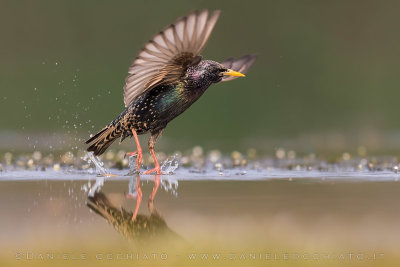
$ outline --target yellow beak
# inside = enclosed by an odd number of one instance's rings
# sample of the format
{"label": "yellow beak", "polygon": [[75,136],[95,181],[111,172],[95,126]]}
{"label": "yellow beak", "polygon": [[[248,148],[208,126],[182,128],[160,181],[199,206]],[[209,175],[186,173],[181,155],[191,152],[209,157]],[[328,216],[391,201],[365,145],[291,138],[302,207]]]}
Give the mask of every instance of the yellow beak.
{"label": "yellow beak", "polygon": [[239,72],[231,70],[232,69],[228,69],[227,71],[221,73],[225,76],[234,76],[241,77],[245,77],[245,75]]}

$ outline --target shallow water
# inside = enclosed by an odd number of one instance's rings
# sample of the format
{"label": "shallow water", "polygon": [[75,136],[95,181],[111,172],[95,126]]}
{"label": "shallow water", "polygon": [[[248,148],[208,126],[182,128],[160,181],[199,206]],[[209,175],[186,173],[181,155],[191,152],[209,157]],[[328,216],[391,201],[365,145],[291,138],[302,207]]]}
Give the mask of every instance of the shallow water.
{"label": "shallow water", "polygon": [[[318,263],[327,266],[374,266],[393,266],[400,263],[398,248],[400,244],[400,185],[394,172],[364,173],[360,172],[324,173],[316,171],[292,171],[272,170],[268,172],[247,171],[244,175],[238,170],[231,170],[220,177],[219,172],[195,173],[180,168],[174,175],[163,175],[153,205],[148,205],[148,199],[153,189],[155,175],[140,176],[143,200],[139,209],[138,222],[133,229],[129,219],[136,204],[136,200],[125,198],[131,187],[137,180],[137,176],[122,176],[127,172],[112,170],[121,176],[106,178],[101,191],[109,201],[118,225],[110,224],[102,217],[88,208],[88,188],[94,185],[96,176],[77,172],[30,171],[2,172],[0,182],[0,211],[2,215],[0,231],[0,266],[28,264],[33,265],[46,265],[137,264],[155,265],[162,263],[167,266],[186,265],[201,266],[205,264],[226,265],[312,265]],[[121,213],[121,206],[127,217],[119,217],[115,213]],[[143,234],[147,230],[152,234]]]}

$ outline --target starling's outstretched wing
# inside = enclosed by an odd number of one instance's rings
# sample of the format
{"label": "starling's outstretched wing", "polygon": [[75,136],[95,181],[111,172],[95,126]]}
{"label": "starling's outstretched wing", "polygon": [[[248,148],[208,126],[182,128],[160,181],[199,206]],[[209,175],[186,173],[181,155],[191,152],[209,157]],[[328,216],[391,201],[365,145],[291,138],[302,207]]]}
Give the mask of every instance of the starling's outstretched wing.
{"label": "starling's outstretched wing", "polygon": [[[229,69],[245,74],[248,70],[254,63],[256,59],[257,55],[246,55],[237,59],[231,58],[228,59],[221,63],[223,66]],[[224,76],[221,81],[229,81],[238,78],[237,76]]]}
{"label": "starling's outstretched wing", "polygon": [[179,19],[174,23],[167,27],[146,44],[133,62],[129,70],[129,76],[125,79],[124,94],[124,102],[126,107],[135,99],[151,88],[162,83],[170,83],[177,82],[181,77],[186,69],[189,65],[199,63],[201,59],[200,54],[207,42],[220,14],[219,10],[215,11],[211,14],[207,10],[193,11],[187,16]]}

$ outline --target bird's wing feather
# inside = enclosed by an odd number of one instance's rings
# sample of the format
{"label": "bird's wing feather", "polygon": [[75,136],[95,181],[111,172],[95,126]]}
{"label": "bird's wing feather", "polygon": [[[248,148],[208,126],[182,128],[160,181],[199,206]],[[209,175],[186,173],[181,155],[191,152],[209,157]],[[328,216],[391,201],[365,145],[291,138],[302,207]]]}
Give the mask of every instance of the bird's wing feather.
{"label": "bird's wing feather", "polygon": [[126,107],[136,98],[155,86],[164,83],[171,83],[179,81],[182,75],[188,66],[195,63],[197,64],[201,59],[200,54],[205,46],[220,15],[220,11],[218,10],[209,15],[208,10],[194,11],[187,16],[177,19],[175,22],[153,37],[144,47],[133,62],[129,69],[129,76],[125,79],[124,94],[124,102]]}
{"label": "bird's wing feather", "polygon": [[[246,55],[237,59],[231,58],[228,59],[221,63],[223,66],[229,69],[245,74],[248,70],[254,63],[256,59],[257,55]],[[229,81],[239,77],[236,76],[224,76],[222,80],[223,81]]]}

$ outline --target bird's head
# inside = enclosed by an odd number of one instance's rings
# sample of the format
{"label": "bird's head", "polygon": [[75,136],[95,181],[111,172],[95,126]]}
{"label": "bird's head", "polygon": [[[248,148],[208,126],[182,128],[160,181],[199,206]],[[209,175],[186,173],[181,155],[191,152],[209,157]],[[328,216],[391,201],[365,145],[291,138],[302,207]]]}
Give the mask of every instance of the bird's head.
{"label": "bird's head", "polygon": [[189,67],[187,71],[187,74],[190,79],[201,87],[204,85],[208,86],[212,83],[217,83],[222,80],[224,76],[230,76],[245,77],[245,75],[241,73],[227,68],[220,63],[210,60],[202,60],[196,65]]}

